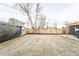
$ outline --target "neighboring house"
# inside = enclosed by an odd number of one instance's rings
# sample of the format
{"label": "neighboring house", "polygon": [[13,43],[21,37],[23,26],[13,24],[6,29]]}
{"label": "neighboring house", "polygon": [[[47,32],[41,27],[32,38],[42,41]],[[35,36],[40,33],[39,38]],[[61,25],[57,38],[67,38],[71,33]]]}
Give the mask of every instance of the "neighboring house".
{"label": "neighboring house", "polygon": [[8,23],[15,26],[19,26],[23,29],[19,30],[21,31],[21,35],[24,35],[25,34],[25,30],[24,25],[25,23],[19,20],[12,18],[10,18]]}
{"label": "neighboring house", "polygon": [[21,35],[21,27],[20,26],[16,26],[9,24],[10,23],[0,21],[0,42],[6,41],[7,40],[17,37]]}
{"label": "neighboring house", "polygon": [[79,38],[79,22],[75,22],[71,23],[67,23],[65,24],[68,31],[68,34],[73,35],[74,35],[74,36]]}
{"label": "neighboring house", "polygon": [[13,18],[10,18],[9,20],[9,24],[17,26],[23,26],[24,24],[24,22],[18,20]]}

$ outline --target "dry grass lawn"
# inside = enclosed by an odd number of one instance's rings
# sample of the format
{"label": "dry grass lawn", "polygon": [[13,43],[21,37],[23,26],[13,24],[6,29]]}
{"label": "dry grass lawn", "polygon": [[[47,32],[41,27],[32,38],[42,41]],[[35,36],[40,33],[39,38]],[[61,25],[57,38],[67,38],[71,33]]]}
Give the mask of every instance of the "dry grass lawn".
{"label": "dry grass lawn", "polygon": [[21,37],[10,40],[2,43],[0,43],[0,55],[7,56],[7,55],[10,56],[54,56],[52,55],[57,56],[61,56],[59,55],[64,56],[71,56],[75,55],[73,56],[77,55],[75,56],[79,55],[79,41],[68,39],[70,38],[66,38],[61,35],[28,35]]}

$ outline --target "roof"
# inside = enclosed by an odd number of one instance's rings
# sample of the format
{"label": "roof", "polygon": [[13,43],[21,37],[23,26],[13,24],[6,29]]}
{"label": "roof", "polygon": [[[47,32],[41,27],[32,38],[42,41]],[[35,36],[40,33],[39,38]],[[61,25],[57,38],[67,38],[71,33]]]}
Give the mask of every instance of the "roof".
{"label": "roof", "polygon": [[11,21],[15,21],[25,24],[25,23],[17,19],[13,18],[9,18],[9,23]]}
{"label": "roof", "polygon": [[79,22],[70,22],[72,23],[67,22],[68,23],[64,23],[66,24],[64,25],[73,26],[79,25]]}

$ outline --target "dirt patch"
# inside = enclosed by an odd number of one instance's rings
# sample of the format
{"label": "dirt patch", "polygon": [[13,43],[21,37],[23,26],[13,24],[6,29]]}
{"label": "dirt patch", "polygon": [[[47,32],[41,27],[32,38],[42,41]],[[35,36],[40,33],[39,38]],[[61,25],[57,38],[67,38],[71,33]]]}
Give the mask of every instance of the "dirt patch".
{"label": "dirt patch", "polygon": [[59,35],[27,35],[17,38],[11,40],[3,43],[0,43],[0,55],[7,55],[12,56],[10,55],[17,56],[30,56],[28,55],[35,56],[54,56],[52,55],[57,56],[63,55],[62,56],[64,55],[69,56],[75,55],[73,56],[77,55],[75,56],[79,55],[79,42],[72,40],[68,38],[64,38],[63,36]]}

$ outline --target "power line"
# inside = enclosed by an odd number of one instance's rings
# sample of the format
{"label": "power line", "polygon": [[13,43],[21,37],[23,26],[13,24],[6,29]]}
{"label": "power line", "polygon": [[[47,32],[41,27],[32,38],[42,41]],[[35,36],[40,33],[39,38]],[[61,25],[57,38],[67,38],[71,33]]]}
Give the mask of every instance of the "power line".
{"label": "power line", "polygon": [[[5,4],[1,3],[0,4],[1,5],[14,9],[19,11],[22,12],[22,11],[18,9]],[[25,16],[25,14],[23,13],[19,13],[21,14]]]}

